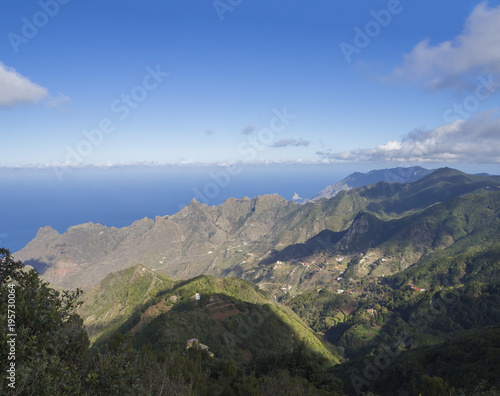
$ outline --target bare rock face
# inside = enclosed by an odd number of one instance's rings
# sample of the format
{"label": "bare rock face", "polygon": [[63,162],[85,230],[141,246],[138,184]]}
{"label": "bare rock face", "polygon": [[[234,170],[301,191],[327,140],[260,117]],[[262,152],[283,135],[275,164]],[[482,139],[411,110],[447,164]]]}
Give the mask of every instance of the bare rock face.
{"label": "bare rock face", "polygon": [[[36,237],[25,248],[14,254],[15,258],[35,268],[43,277],[54,285],[66,288],[91,288],[110,273],[141,264],[153,270],[162,270],[172,278],[187,279],[204,274],[220,277],[241,276],[250,271],[259,272],[263,264],[279,257],[289,258],[323,249],[349,253],[361,253],[376,247],[381,254],[404,256],[406,266],[412,264],[427,251],[449,246],[484,222],[468,223],[475,215],[459,216],[453,221],[448,219],[450,209],[439,209],[438,204],[476,192],[480,194],[497,192],[500,177],[467,175],[444,167],[421,179],[405,185],[382,182],[344,192],[328,200],[320,200],[302,205],[275,195],[266,195],[253,198],[229,199],[218,206],[207,206],[194,200],[175,215],[141,219],[122,229],[91,223],[82,224],[71,227],[62,235],[50,227],[41,228]],[[418,217],[417,213],[436,208],[431,214]]]}
{"label": "bare rock face", "polygon": [[[99,224],[87,223],[70,227],[62,236],[50,227],[41,228],[36,237],[24,248],[15,254],[16,258],[33,267],[42,274],[44,278],[55,285],[68,288],[80,287],[89,288],[96,284],[110,272],[140,264],[157,269],[163,269],[173,277],[187,278],[206,273],[221,275],[221,265],[228,267],[234,264],[232,256],[238,245],[245,246],[247,251],[264,251],[270,249],[265,237],[276,221],[300,206],[277,195],[269,195],[253,198],[229,199],[217,207],[204,205],[194,200],[174,216],[158,216],[154,219],[145,218],[123,228],[107,227]],[[254,242],[264,237],[264,243],[254,244]]]}

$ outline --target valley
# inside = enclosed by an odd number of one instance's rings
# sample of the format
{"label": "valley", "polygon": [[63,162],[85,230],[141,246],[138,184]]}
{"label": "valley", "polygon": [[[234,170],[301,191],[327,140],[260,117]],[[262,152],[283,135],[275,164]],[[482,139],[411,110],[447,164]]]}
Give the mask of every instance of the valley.
{"label": "valley", "polygon": [[[500,335],[500,176],[469,175],[446,167],[425,174],[410,183],[380,182],[339,191],[333,197],[317,199],[301,204],[274,195],[228,200],[216,208],[193,201],[176,215],[140,220],[125,228],[109,228],[93,223],[74,226],[62,235],[49,228],[41,229],[35,239],[14,255],[57,288],[84,288],[81,305],[76,311],[86,329],[92,347],[103,350],[118,342],[138,351],[147,349],[156,359],[168,359],[167,353],[200,350],[209,351],[203,358],[208,368],[214,362],[231,362],[245,375],[260,372],[264,379],[279,367],[293,373],[294,353],[306,354],[313,361],[321,361],[322,380],[305,373],[306,383],[325,394],[359,394],[368,390],[379,395],[393,395],[396,390],[417,395],[425,386],[469,393],[481,387],[494,393],[499,387],[497,341]],[[475,374],[468,377],[452,370],[453,360],[444,357],[452,354]],[[470,343],[483,354],[473,360],[468,351],[457,351],[457,345]],[[472,369],[477,359],[492,368],[487,373]],[[386,380],[390,374],[405,378],[404,382]],[[414,371],[404,371],[409,364]]]}

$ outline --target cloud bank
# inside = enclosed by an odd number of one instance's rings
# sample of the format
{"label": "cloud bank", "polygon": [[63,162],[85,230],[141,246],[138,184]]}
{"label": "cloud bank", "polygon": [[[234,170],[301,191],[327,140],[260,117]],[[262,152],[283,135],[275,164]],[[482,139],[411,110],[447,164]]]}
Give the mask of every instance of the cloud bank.
{"label": "cloud bank", "polygon": [[0,163],[0,170],[4,169],[31,170],[53,170],[54,168],[67,169],[102,169],[125,168],[154,168],[199,167],[217,167],[240,166],[282,165],[319,165],[331,163],[333,161],[321,159],[322,160],[308,160],[298,159],[294,160],[272,159],[261,159],[250,161],[233,160],[221,161],[215,161],[205,162],[192,159],[181,159],[176,162],[142,161],[121,161],[117,162],[109,161],[105,163],[100,162],[90,163],[73,163],[67,162],[15,164],[11,165]]}
{"label": "cloud bank", "polygon": [[496,116],[498,111],[491,111],[467,120],[458,120],[431,130],[416,130],[408,134],[400,141],[391,141],[373,148],[367,149],[360,148],[339,153],[323,152],[315,153],[324,159],[344,162],[354,162],[358,161],[369,162],[448,162],[471,163],[500,163],[500,118]]}
{"label": "cloud bank", "polygon": [[2,63],[0,61],[0,107],[11,107],[26,104],[35,103],[48,96],[48,91],[44,88],[32,82],[27,78],[19,74],[12,68],[7,67]]}
{"label": "cloud bank", "polygon": [[462,34],[449,41],[445,41],[432,46],[428,38],[419,42],[409,54],[404,55],[404,63],[393,70],[391,77],[401,80],[416,83],[423,83],[428,89],[441,89],[453,86],[463,86],[467,78],[473,73],[500,73],[500,6],[490,8],[486,2],[481,2],[473,11],[466,21]]}

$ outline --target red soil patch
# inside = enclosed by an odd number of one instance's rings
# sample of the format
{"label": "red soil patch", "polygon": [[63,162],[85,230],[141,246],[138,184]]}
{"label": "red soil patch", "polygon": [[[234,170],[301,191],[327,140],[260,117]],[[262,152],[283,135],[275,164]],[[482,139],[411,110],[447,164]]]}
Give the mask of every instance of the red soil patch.
{"label": "red soil patch", "polygon": [[160,302],[156,304],[149,307],[141,316],[140,320],[130,331],[131,334],[134,335],[141,330],[145,322],[149,321],[148,319],[157,317],[162,313],[168,312],[171,308],[171,306],[165,306],[165,297]]}
{"label": "red soil patch", "polygon": [[234,308],[230,310],[216,312],[211,315],[211,316],[214,320],[218,320],[222,321],[234,315],[240,314],[241,313],[234,305]]}

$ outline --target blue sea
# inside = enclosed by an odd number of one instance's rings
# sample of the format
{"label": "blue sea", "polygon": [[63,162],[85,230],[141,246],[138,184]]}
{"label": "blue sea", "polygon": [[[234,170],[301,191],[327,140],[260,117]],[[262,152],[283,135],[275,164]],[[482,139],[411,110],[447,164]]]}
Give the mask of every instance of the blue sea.
{"label": "blue sea", "polygon": [[16,253],[35,237],[39,227],[50,226],[62,234],[71,226],[88,222],[100,223],[107,226],[124,227],[139,219],[174,214],[194,198],[209,205],[217,205],[231,197],[254,197],[258,195],[277,193],[290,201],[296,192],[303,198],[310,197],[328,185],[340,180],[359,168],[330,165],[249,165],[229,168],[198,166],[131,167],[102,169],[96,168],[76,169],[59,180],[52,169],[0,169],[0,178],[3,187],[0,196],[0,245]]}

